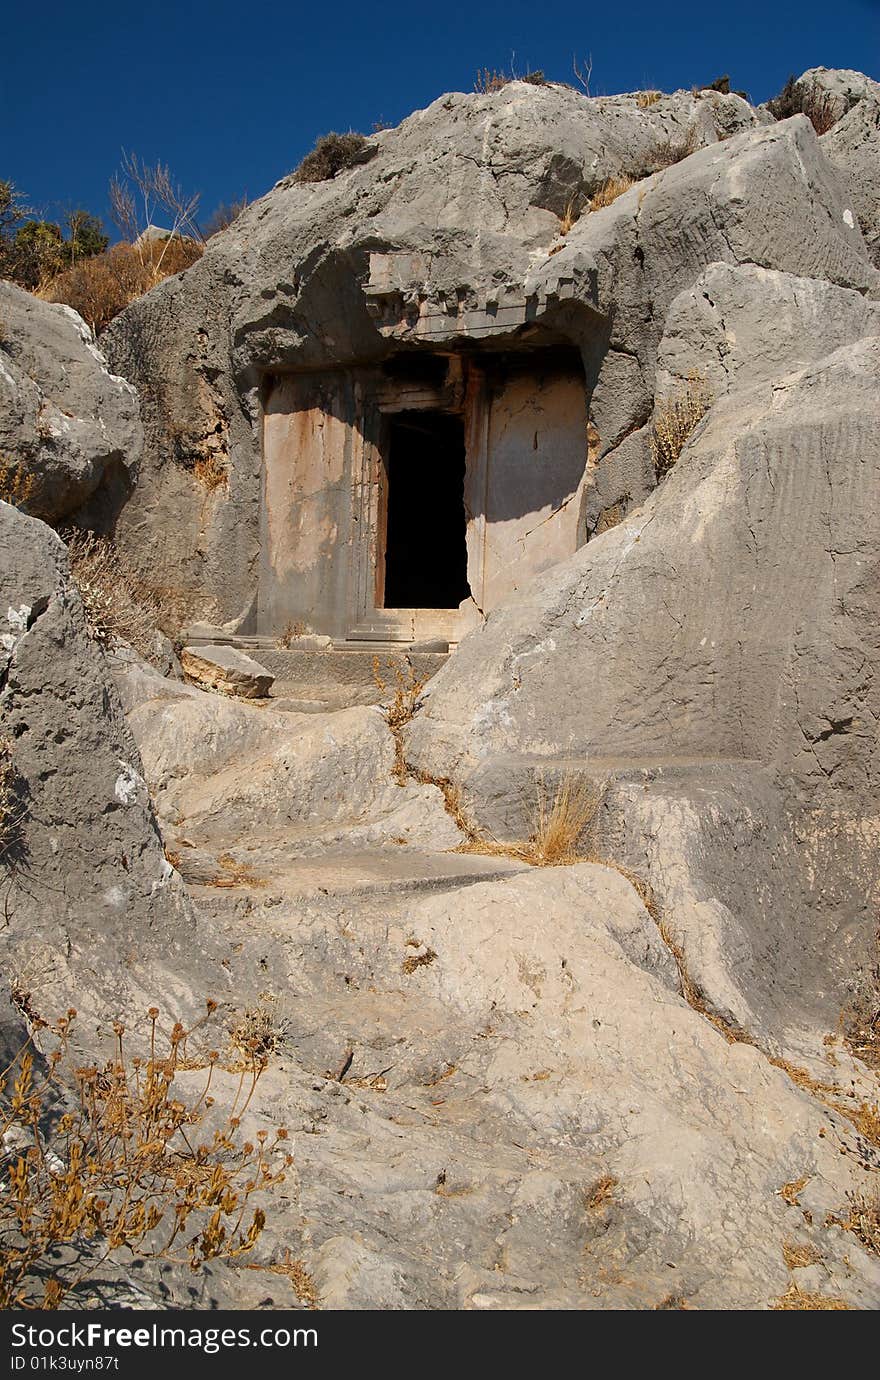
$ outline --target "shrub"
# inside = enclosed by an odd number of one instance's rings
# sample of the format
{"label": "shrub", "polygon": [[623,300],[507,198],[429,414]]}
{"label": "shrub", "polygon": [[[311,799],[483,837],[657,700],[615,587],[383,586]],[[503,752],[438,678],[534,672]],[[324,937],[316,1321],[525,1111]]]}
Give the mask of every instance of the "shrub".
{"label": "shrub", "polygon": [[40,516],[37,498],[39,483],[34,473],[15,467],[4,457],[0,455],[0,499],[33,516]]}
{"label": "shrub", "polygon": [[376,146],[370,146],[364,135],[353,131],[343,134],[332,131],[318,139],[312,151],[305,156],[293,174],[294,180],[299,183],[312,183],[331,179],[339,172],[365,162],[377,152]]}
{"label": "shrub", "polygon": [[686,443],[711,405],[712,395],[707,382],[701,374],[693,373],[666,399],[655,403],[651,440],[652,457],[657,478],[661,479],[670,471],[677,461]]}
{"label": "shrub", "polygon": [[513,71],[509,75],[503,72],[485,68],[478,71],[474,84],[474,90],[479,94],[495,94],[512,82],[518,80],[530,85],[541,86],[551,85],[542,70],[531,71],[520,77]]}
{"label": "shrub", "polygon": [[804,114],[812,123],[817,135],[826,134],[846,112],[848,101],[842,109],[829,93],[816,85],[802,86],[792,74],[779,94],[767,102],[767,109],[778,122],[798,114]]}
{"label": "shrub", "polygon": [[90,635],[106,649],[121,641],[130,645],[142,656],[149,660],[153,658],[160,611],[143,580],[111,540],[85,532],[77,531],[66,535],[72,575],[81,595]]}
{"label": "shrub", "polygon": [[634,180],[626,174],[609,178],[603,183],[590,200],[590,211],[596,211],[609,206],[620,196],[634,185]]}
{"label": "shrub", "polygon": [[52,1025],[36,1021],[57,1043],[39,1075],[28,1043],[0,1079],[0,1129],[6,1149],[4,1191],[0,1199],[0,1308],[56,1308],[108,1258],[176,1261],[197,1271],[208,1260],[240,1258],[251,1250],[264,1228],[265,1212],[250,1205],[253,1194],[279,1184],[292,1161],[286,1150],[287,1131],[259,1132],[255,1143],[239,1139],[239,1122],[265,1063],[253,1063],[251,1085],[241,1110],[234,1106],[220,1128],[198,1140],[197,1131],[214,1100],[207,1094],[218,1055],[211,1051],[202,1066],[208,1070],[201,1096],[189,1104],[178,1095],[174,1080],[183,1064],[189,1032],[176,1023],[161,1053],[157,1048],[157,1008],[150,1008],[149,1057],[133,1058],[125,1053],[123,1024],[115,1022],[116,1056],[104,1065],[73,1069],[71,1090],[61,1075],[76,1011]]}
{"label": "shrub", "polygon": [[698,144],[698,136],[695,128],[690,128],[678,137],[669,136],[658,145],[653,158],[643,172],[645,176],[662,171],[682,161],[696,151]]}
{"label": "shrub", "polygon": [[126,307],[168,277],[188,268],[202,256],[204,246],[194,239],[177,236],[166,241],[158,239],[132,244],[121,243],[94,257],[86,259],[57,275],[38,294],[46,300],[65,304],[75,309],[97,334]]}
{"label": "shrub", "polygon": [[478,71],[474,84],[474,90],[479,94],[493,94],[504,88],[513,79],[504,73],[485,68]]}

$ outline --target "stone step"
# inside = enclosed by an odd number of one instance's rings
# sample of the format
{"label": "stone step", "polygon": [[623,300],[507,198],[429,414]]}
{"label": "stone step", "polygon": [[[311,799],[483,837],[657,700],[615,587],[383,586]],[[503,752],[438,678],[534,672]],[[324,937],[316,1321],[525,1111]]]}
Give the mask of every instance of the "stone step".
{"label": "stone step", "polygon": [[[261,647],[258,652],[259,662],[275,675],[276,681],[302,687],[309,686],[375,688],[375,702],[396,689],[398,671],[408,679],[410,670],[419,681],[426,681],[446,663],[448,652],[405,652],[386,646],[372,645],[364,648],[340,650],[335,647],[322,650],[310,650],[295,648]],[[377,681],[377,675],[388,688],[384,693]],[[304,694],[304,698],[321,698]]]}

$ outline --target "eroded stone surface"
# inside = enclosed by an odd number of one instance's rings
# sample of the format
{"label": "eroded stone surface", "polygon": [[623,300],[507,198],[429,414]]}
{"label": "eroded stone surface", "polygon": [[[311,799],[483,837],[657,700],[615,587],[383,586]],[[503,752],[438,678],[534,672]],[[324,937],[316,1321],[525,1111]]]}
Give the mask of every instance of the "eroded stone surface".
{"label": "eroded stone surface", "polygon": [[0,350],[0,453],[7,471],[3,491],[14,491],[32,512],[53,523],[72,514],[104,483],[123,493],[127,487],[127,475],[139,462],[143,441],[136,390],[124,380],[111,374],[84,321],[68,307],[46,303],[4,280],[0,284],[0,318],[4,327]]}
{"label": "eroded stone surface", "polygon": [[181,666],[186,676],[192,681],[205,687],[246,699],[267,697],[274,681],[274,675],[258,662],[234,647],[208,644],[184,648],[181,654]]}

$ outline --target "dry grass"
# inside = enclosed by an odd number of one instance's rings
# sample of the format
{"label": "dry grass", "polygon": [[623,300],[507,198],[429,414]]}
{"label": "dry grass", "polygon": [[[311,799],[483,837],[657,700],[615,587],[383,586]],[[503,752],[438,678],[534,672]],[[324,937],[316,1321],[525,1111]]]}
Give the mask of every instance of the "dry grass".
{"label": "dry grass", "polygon": [[518,81],[537,86],[545,86],[550,85],[543,70],[529,71],[521,76],[512,68],[510,73],[487,68],[479,69],[474,82],[474,91],[479,94],[494,94],[506,87],[510,82]]}
{"label": "dry grass", "polygon": [[625,175],[611,177],[605,181],[592,197],[590,201],[590,211],[596,211],[608,207],[634,185],[634,179]]}
{"label": "dry grass", "polygon": [[245,863],[240,862],[230,854],[224,853],[216,859],[221,870],[221,874],[206,884],[212,887],[233,889],[241,887],[264,888],[267,884],[265,879],[260,877]]}
{"label": "dry grass", "polygon": [[284,1261],[269,1265],[249,1264],[247,1268],[284,1277],[289,1281],[299,1301],[309,1310],[316,1311],[320,1309],[319,1295],[315,1284],[301,1259],[292,1259],[290,1251],[286,1249]]}
{"label": "dry grass", "polygon": [[306,625],[302,620],[288,620],[282,633],[276,638],[275,643],[276,648],[283,650],[289,649],[295,639],[304,635],[309,631]]}
{"label": "dry grass", "polygon": [[[394,777],[399,785],[405,785],[408,777],[402,733],[402,729],[413,717],[422,704],[422,693],[425,683],[418,675],[413,667],[409,657],[403,657],[403,664],[389,661],[387,664],[395,679],[395,687],[392,699],[383,705],[383,712],[395,742],[395,763],[393,771]],[[376,655],[372,662],[374,683],[384,696],[389,690],[389,686],[383,677],[379,659]]]}
{"label": "dry grass", "polygon": [[68,554],[70,558],[70,572],[82,598],[89,632],[104,647],[112,647],[114,643],[125,642],[144,658],[153,658],[159,609],[137,573],[112,541],[85,531],[74,531],[68,534]]}
{"label": "dry grass", "polygon": [[279,1184],[292,1161],[286,1150],[287,1130],[260,1131],[256,1143],[240,1141],[236,1105],[214,1135],[199,1141],[197,1131],[212,1100],[208,1093],[216,1055],[211,1056],[206,1084],[196,1102],[184,1102],[174,1085],[189,1032],[177,1023],[159,1050],[158,1009],[151,1008],[144,1037],[150,1057],[129,1057],[124,1045],[125,1026],[114,1022],[115,1055],[107,1064],[73,1069],[71,1090],[62,1078],[75,1010],[50,1027],[42,1021],[41,1044],[56,1043],[39,1073],[28,1043],[0,1077],[0,1133],[5,1150],[5,1191],[0,1197],[0,1308],[56,1308],[109,1258],[173,1261],[196,1270],[212,1258],[239,1259],[252,1249],[266,1224],[263,1210],[249,1206],[253,1192]]}
{"label": "dry grass", "polygon": [[789,1206],[800,1207],[799,1195],[809,1181],[810,1175],[805,1175],[794,1180],[788,1181],[776,1192]]}
{"label": "dry grass", "polygon": [[657,90],[645,90],[637,94],[636,100],[637,108],[641,110],[648,109],[660,100],[663,93]]}
{"label": "dry grass", "polygon": [[478,70],[474,83],[474,91],[479,94],[494,94],[502,89],[511,82],[512,78],[503,72],[496,71],[492,69],[485,68]]}
{"label": "dry grass", "polygon": [[62,303],[74,308],[97,334],[126,307],[167,278],[188,268],[202,256],[204,246],[195,239],[178,236],[169,241],[154,240],[130,244],[117,244],[103,253],[81,261],[54,278],[36,294],[48,301]]}
{"label": "dry grass", "polygon": [[421,967],[431,965],[437,958],[436,952],[428,946],[424,945],[418,940],[412,937],[407,942],[407,946],[415,950],[412,954],[403,960],[402,971],[405,975],[410,975]]}
{"label": "dry grass", "polygon": [[673,468],[679,458],[686,443],[712,404],[712,393],[707,381],[701,374],[694,372],[676,388],[670,396],[655,402],[651,441],[652,456],[656,475],[660,480]]}
{"label": "dry grass", "polygon": [[228,457],[224,451],[211,449],[198,456],[194,462],[192,471],[195,479],[207,492],[211,493],[224,486],[228,488],[229,470]]}
{"label": "dry grass", "polygon": [[560,235],[564,236],[568,234],[580,217],[580,209],[576,198],[571,198],[567,204],[560,221]]}
{"label": "dry grass", "polygon": [[536,799],[533,816],[534,828],[526,842],[502,842],[473,835],[455,851],[466,853],[503,856],[520,860],[534,866],[560,866],[588,860],[588,855],[582,849],[582,843],[595,821],[605,795],[606,783],[592,780],[568,771],[549,798],[543,779],[536,779]]}
{"label": "dry grass", "polygon": [[603,1211],[614,1199],[614,1191],[619,1185],[618,1179],[609,1173],[605,1173],[598,1179],[585,1191],[584,1202],[586,1209],[591,1212]]}
{"label": "dry grass", "polygon": [[[425,683],[417,674],[413,667],[409,657],[403,657],[403,664],[388,661],[388,667],[391,671],[395,680],[394,694],[392,700],[384,707],[386,719],[392,730],[401,727],[410,721],[422,703],[422,693]],[[373,657],[373,675],[375,684],[384,693],[389,690],[389,686],[382,676],[379,658]]]}
{"label": "dry grass", "polygon": [[72,575],[81,595],[90,635],[105,648],[120,642],[126,643],[148,660],[155,656],[155,638],[161,611],[139,575],[111,540],[76,530],[66,535]]}
{"label": "dry grass", "polygon": [[853,1311],[852,1306],[839,1297],[829,1296],[802,1291],[796,1284],[792,1284],[783,1296],[776,1300],[772,1307],[771,1311]]}
{"label": "dry grass", "polygon": [[680,1294],[670,1293],[654,1306],[653,1311],[693,1311],[692,1305]]}
{"label": "dry grass", "polygon": [[593,536],[600,536],[605,532],[611,530],[622,522],[626,514],[624,504],[628,499],[622,499],[618,502],[613,504],[602,510],[593,530]]}
{"label": "dry grass", "polygon": [[644,175],[660,172],[679,163],[696,151],[699,142],[699,138],[696,128],[687,128],[684,133],[677,137],[669,136],[658,145],[649,166],[644,171]]}
{"label": "dry grass", "polygon": [[378,151],[377,147],[369,145],[365,136],[352,130],[342,134],[332,131],[318,139],[314,147],[303,159],[294,172],[293,181],[300,183],[314,183],[331,179],[338,173],[365,162]]}
{"label": "dry grass", "polygon": [[785,1263],[789,1270],[808,1267],[818,1262],[821,1258],[821,1254],[812,1243],[804,1243],[784,1242],[782,1248],[782,1252]]}
{"label": "dry grass", "polygon": [[530,843],[533,860],[537,865],[557,865],[575,861],[579,858],[578,847],[583,836],[593,824],[605,795],[605,782],[598,783],[566,773],[552,797],[548,798],[543,781],[537,782],[536,827]]}
{"label": "dry grass", "polygon": [[[841,1013],[839,1027],[844,1043],[850,1052],[873,1070],[880,1072],[880,956],[872,963],[866,990],[846,1008]],[[880,955],[880,927],[875,934],[876,953]]]}

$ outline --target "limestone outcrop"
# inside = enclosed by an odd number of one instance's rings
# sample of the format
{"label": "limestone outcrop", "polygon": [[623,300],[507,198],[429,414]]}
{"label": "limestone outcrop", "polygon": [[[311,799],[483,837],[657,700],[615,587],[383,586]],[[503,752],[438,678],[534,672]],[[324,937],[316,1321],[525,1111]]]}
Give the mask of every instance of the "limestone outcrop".
{"label": "limestone outcrop", "polygon": [[166,860],[138,753],[102,652],[88,634],[79,594],[70,576],[65,547],[48,526],[0,502],[0,724],[11,789],[4,815],[3,894],[6,922],[2,936],[4,970],[24,987],[38,986],[45,1009],[62,1012],[75,994],[80,1009],[111,1009],[125,985],[121,975],[127,969],[131,978],[159,954],[169,957],[193,935],[193,915],[179,879]]}
{"label": "limestone outcrop", "polygon": [[[62,544],[46,525],[0,503],[0,782],[6,813],[3,1039],[16,1038],[29,986],[38,1010],[84,1009],[88,1058],[106,1048],[106,1019],[161,1003],[164,1020],[199,1011],[216,1118],[241,1105],[241,1021],[262,1021],[264,1062],[241,1111],[242,1135],[285,1126],[294,1163],[248,1266],[142,1271],[137,1306],[515,1310],[877,1308],[880,1260],[851,1214],[874,1202],[880,1162],[876,917],[880,899],[880,512],[880,270],[873,255],[875,85],[858,74],[817,69],[799,80],[833,105],[838,123],[820,139],[805,114],[782,120],[720,91],[589,99],[563,86],[511,82],[493,95],[451,95],[367,141],[357,165],[315,184],[287,177],[210,243],[201,261],[127,309],[101,340],[113,367],[138,386],[147,441],[135,485],[135,430],[84,488],[138,566],[152,565],[201,623],[182,663],[262,695],[257,703],[161,675],[128,647],[105,653],[90,640]],[[400,572],[433,546],[442,468],[455,469],[457,584],[422,582],[423,607]],[[410,494],[403,555],[388,556],[395,444],[439,482]],[[68,378],[62,366],[6,350],[38,403]],[[204,1095],[204,1071],[193,1058],[174,1085]],[[33,426],[23,411],[9,435],[26,450]],[[88,354],[102,387],[132,396]],[[224,645],[237,634],[269,672]]]}
{"label": "limestone outcrop", "polygon": [[8,282],[0,281],[0,454],[4,496],[23,502],[28,511],[54,524],[69,518],[104,485],[112,495],[111,506],[128,489],[127,477],[139,461],[143,441],[137,394],[128,382],[111,374],[84,321],[68,307],[46,303]]}
{"label": "limestone outcrop", "polygon": [[[124,545],[141,551],[160,540],[169,582],[189,594],[194,617],[251,628],[256,618],[253,572],[261,547],[262,393],[278,371],[379,363],[403,349],[428,345],[442,349],[470,339],[503,348],[531,323],[582,351],[590,390],[607,351],[609,293],[596,300],[589,250],[573,256],[564,247],[595,221],[599,230],[616,212],[589,213],[589,200],[613,176],[642,178],[627,204],[637,209],[647,173],[707,144],[723,161],[703,168],[707,186],[741,146],[732,136],[743,130],[758,134],[769,119],[735,95],[676,93],[640,110],[636,95],[589,100],[569,88],[514,82],[493,96],[449,95],[370,141],[376,156],[326,182],[302,185],[289,176],[211,241],[200,263],[130,307],[101,338],[113,366],[140,387],[147,440],[142,480],[120,514],[118,536]],[[782,168],[783,208],[774,227],[797,242],[776,261],[767,225],[763,237],[771,266],[807,272],[829,256],[862,287],[872,281],[857,229],[837,228],[839,188],[811,167],[809,183],[799,170],[802,155],[818,161],[805,131],[792,143],[771,130],[771,150],[758,157],[760,202]],[[749,211],[743,210],[741,244],[729,251],[716,230],[700,249],[707,211],[692,232],[684,227],[691,203],[705,207],[704,193],[687,184],[675,204],[682,231],[667,223],[666,256],[627,289],[627,318],[640,319],[673,254],[671,241],[696,241],[672,292],[712,257],[759,257],[748,240]],[[608,357],[595,420],[606,451],[630,424],[613,401],[623,387],[643,413],[648,407],[652,381],[622,350]],[[616,251],[600,233],[596,257],[620,277],[635,250],[629,235]],[[221,457],[223,482],[207,490],[201,479],[208,450]],[[341,521],[333,510],[311,516],[311,525]],[[625,311],[623,289],[615,301],[615,318]]]}

